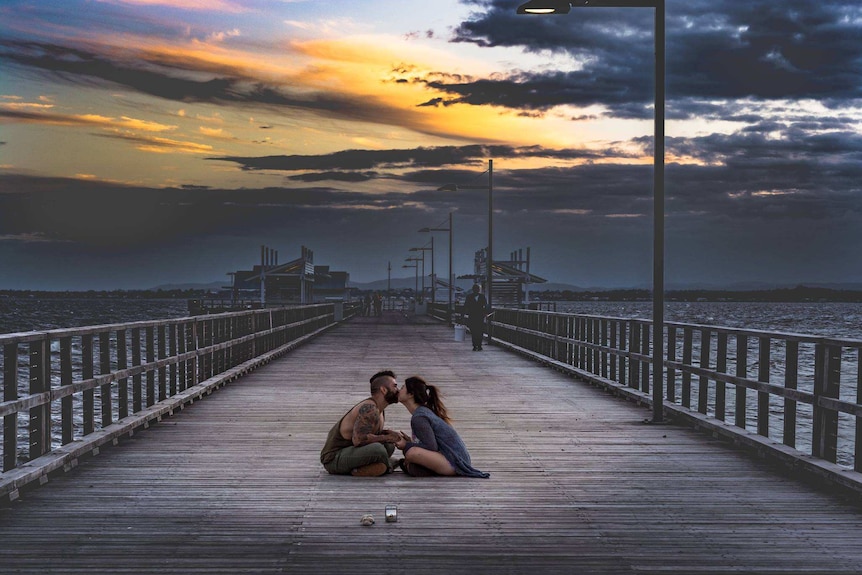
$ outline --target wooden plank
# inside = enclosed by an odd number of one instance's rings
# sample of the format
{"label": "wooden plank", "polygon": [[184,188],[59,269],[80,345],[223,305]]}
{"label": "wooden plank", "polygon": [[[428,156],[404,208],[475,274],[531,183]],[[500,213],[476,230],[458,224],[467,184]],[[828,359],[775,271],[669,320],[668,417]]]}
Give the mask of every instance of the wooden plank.
{"label": "wooden plank", "polygon": [[[12,573],[387,573],[717,573],[855,573],[862,562],[862,512],[856,504],[777,473],[761,461],[684,427],[642,424],[649,411],[492,345],[471,353],[468,342],[455,342],[451,329],[438,325],[387,323],[387,318],[357,318],[226,386],[86,462],[39,489],[26,492],[0,514],[3,570]],[[438,386],[477,467],[493,474],[489,480],[454,478],[410,478],[399,472],[376,479],[326,475],[318,456],[328,429],[354,402],[366,396],[368,375],[382,368],[394,368],[400,380],[417,373]],[[409,414],[398,404],[386,409],[391,427],[409,430]],[[398,504],[398,523],[384,523],[383,510],[386,504]],[[371,512],[378,521],[373,527],[360,527],[359,517]]]}

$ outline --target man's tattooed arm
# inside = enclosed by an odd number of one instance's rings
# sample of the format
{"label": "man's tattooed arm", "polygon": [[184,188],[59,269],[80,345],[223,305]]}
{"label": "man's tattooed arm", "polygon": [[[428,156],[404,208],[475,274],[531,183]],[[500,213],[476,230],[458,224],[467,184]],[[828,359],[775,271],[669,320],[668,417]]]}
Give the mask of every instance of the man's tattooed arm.
{"label": "man's tattooed arm", "polygon": [[380,417],[380,413],[378,409],[375,405],[369,403],[361,406],[357,415],[353,428],[353,444],[357,447],[372,443],[394,442],[397,438],[393,436],[393,432],[386,430],[379,431]]}

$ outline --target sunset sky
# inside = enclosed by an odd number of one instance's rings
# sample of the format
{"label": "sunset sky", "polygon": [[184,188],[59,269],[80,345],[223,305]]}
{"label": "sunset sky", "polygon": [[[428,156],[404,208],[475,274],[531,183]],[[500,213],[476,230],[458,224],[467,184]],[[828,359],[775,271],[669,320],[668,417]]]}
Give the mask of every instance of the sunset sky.
{"label": "sunset sky", "polygon": [[[340,2],[290,0],[3,0],[0,15],[0,289],[136,289],[165,284],[228,281],[227,273],[259,263],[261,243],[276,249],[282,262],[299,257],[302,244],[315,251],[315,263],[347,271],[357,283],[386,278],[389,261],[395,277],[414,277],[403,265],[411,247],[426,246],[430,235],[417,233],[420,227],[441,227],[454,212],[456,274],[472,273],[473,252],[487,244],[487,192],[480,190],[437,191],[443,184],[484,185],[489,158],[494,160],[494,259],[530,246],[533,272],[550,280],[588,287],[647,286],[651,283],[653,82],[652,9],[577,8],[566,16],[517,16],[517,0],[359,0]],[[667,0],[666,272],[668,285],[768,282],[781,284],[862,282],[862,3],[856,0]],[[447,234],[435,234],[437,274],[447,266]]]}

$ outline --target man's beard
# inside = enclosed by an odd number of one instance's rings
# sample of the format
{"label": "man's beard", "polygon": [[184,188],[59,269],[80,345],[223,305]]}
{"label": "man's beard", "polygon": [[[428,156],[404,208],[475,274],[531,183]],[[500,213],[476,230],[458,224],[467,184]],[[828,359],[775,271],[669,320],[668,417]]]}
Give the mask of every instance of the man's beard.
{"label": "man's beard", "polygon": [[398,402],[398,391],[387,390],[384,397],[388,404],[393,404]]}

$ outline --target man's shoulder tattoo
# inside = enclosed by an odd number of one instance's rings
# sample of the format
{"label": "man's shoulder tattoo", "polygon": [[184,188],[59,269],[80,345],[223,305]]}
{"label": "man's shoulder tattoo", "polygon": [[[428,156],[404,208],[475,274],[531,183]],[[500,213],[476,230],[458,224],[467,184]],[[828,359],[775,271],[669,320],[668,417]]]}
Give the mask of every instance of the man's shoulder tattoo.
{"label": "man's shoulder tattoo", "polygon": [[375,433],[379,419],[379,415],[377,407],[372,404],[367,404],[360,407],[354,427],[354,433],[363,436]]}

